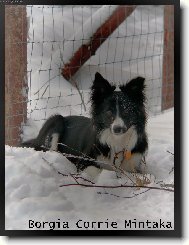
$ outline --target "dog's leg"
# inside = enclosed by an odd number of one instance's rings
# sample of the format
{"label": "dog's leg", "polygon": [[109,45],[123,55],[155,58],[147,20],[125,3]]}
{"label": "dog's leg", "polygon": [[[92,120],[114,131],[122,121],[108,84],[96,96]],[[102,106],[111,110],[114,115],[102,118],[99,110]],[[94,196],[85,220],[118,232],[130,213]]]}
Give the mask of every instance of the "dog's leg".
{"label": "dog's leg", "polygon": [[121,165],[120,167],[124,170],[128,172],[141,172],[141,171],[140,167],[143,156],[143,154],[139,153],[133,153],[130,159],[128,160],[125,159]]}
{"label": "dog's leg", "polygon": [[88,174],[86,175],[88,175],[93,179],[95,179],[102,171],[102,169],[100,169],[94,166],[87,166],[89,167],[85,168],[84,172]]}
{"label": "dog's leg", "polygon": [[58,133],[53,133],[52,135],[51,144],[50,151],[58,151],[58,147],[59,135]]}

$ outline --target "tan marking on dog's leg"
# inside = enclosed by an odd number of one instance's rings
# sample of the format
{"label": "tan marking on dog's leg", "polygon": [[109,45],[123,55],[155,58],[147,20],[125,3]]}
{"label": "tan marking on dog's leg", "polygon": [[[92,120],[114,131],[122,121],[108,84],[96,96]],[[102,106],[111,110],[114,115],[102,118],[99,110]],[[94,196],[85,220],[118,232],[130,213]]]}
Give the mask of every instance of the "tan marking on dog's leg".
{"label": "tan marking on dog's leg", "polygon": [[140,164],[143,156],[141,153],[133,153],[130,159],[128,160],[124,160],[120,167],[124,170],[128,172],[135,172],[140,168]]}

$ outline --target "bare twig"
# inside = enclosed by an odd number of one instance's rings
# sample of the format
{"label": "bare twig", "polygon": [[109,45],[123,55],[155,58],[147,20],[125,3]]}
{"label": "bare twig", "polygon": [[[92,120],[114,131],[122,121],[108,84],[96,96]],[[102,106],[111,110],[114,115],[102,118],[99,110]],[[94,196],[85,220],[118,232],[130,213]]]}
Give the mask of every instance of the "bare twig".
{"label": "bare twig", "polygon": [[77,178],[73,175],[75,174],[70,174],[70,176],[74,179],[77,184],[81,184],[77,181]]}
{"label": "bare twig", "polygon": [[77,186],[85,187],[100,188],[108,188],[112,189],[121,188],[141,188],[155,190],[159,190],[163,191],[174,192],[174,190],[170,189],[163,188],[157,187],[140,186],[128,185],[121,185],[113,186],[109,185],[109,186],[96,185],[80,184],[75,184],[71,183],[69,184],[65,184],[58,186],[61,187]]}
{"label": "bare twig", "polygon": [[35,95],[40,92],[41,89],[49,82],[59,76],[60,76],[60,73],[56,75],[46,81],[34,94]]}
{"label": "bare twig", "polygon": [[72,77],[71,79],[72,83],[73,83],[77,90],[81,99],[82,104],[84,108],[85,113],[87,109],[86,110],[86,106],[84,102],[83,96],[80,90],[76,81],[75,80],[74,81]]}
{"label": "bare twig", "polygon": [[54,171],[59,174],[63,176],[64,177],[68,177],[69,175],[61,173],[61,172],[56,169],[53,165],[53,163],[51,163],[48,161],[43,157],[42,158]]}
{"label": "bare twig", "polygon": [[90,180],[87,179],[81,176],[75,176],[76,179],[81,179],[92,184],[96,184]]}
{"label": "bare twig", "polygon": [[51,163],[44,158],[42,157],[43,160],[52,168],[53,168],[54,172],[55,170],[56,172],[64,177],[68,177],[71,176],[76,179],[73,180],[81,179],[92,184],[96,184],[95,183],[77,174],[65,174],[59,171],[55,168],[54,169],[53,163]]}
{"label": "bare twig", "polygon": [[167,150],[167,152],[174,156],[174,153],[171,152]]}
{"label": "bare twig", "polygon": [[174,170],[174,166],[173,166],[169,173],[170,175]]}
{"label": "bare twig", "polygon": [[[54,167],[51,162],[50,164],[45,158],[42,158],[46,163],[54,169],[57,173],[63,175],[61,176],[67,177],[71,176],[74,180],[76,183],[65,184],[58,186],[61,187],[78,186],[83,187],[87,187],[104,188],[112,189],[123,188],[140,188],[147,189],[147,190],[141,193],[137,193],[130,197],[121,197],[124,198],[132,198],[138,195],[146,192],[149,190],[159,190],[173,192],[175,191],[172,189],[156,187],[152,187],[141,185],[142,186],[136,185],[124,185],[110,186],[112,185],[107,186],[99,185],[95,185],[95,183],[86,179],[81,176],[78,176],[78,174],[64,174],[54,168]],[[83,184],[78,182],[78,179],[81,179],[85,181],[91,183],[89,184]],[[118,197],[120,197],[120,196],[105,192],[104,194],[110,195]],[[174,186],[169,186],[172,187]],[[167,185],[166,187],[168,187]],[[98,193],[100,193],[99,191]]]}
{"label": "bare twig", "polygon": [[44,91],[42,95],[41,94],[41,98],[43,98],[43,96],[46,92],[49,87],[49,86],[48,84]]}
{"label": "bare twig", "polygon": [[133,198],[139,195],[141,195],[149,191],[151,189],[148,189],[144,191],[139,193],[135,193],[133,196],[122,196],[116,195],[112,193],[104,192],[105,193],[99,192],[96,193],[98,194],[107,195],[114,196],[114,197],[127,199],[128,197],[128,199]]}
{"label": "bare twig", "polygon": [[[62,143],[58,143],[58,145],[61,145],[75,152],[76,153],[78,153],[85,157],[90,158],[89,156],[88,156],[82,152],[71,147],[67,145]],[[59,152],[61,154],[63,153],[58,151],[56,152]]]}
{"label": "bare twig", "polygon": [[168,184],[164,183],[159,185],[162,187],[167,187],[174,188],[174,184]]}

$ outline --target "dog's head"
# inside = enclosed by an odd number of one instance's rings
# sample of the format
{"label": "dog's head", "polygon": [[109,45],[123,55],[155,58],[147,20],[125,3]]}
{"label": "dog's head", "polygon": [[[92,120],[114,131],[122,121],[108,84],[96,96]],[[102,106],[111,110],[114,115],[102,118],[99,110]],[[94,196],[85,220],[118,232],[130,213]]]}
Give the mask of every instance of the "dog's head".
{"label": "dog's head", "polygon": [[145,125],[146,118],[145,107],[144,83],[145,79],[141,77],[134,78],[130,82],[125,85],[120,85],[117,92],[116,86],[112,85],[106,80],[98,73],[96,73],[94,81],[91,90],[92,116],[95,125],[97,130],[101,130],[109,128],[112,134],[117,135],[123,134],[132,126],[136,127],[140,124]]}

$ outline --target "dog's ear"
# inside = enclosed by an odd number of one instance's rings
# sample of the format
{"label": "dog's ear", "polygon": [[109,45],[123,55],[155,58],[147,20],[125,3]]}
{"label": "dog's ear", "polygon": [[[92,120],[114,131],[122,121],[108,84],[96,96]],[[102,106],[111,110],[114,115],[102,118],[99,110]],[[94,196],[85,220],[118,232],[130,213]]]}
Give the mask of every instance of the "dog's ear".
{"label": "dog's ear", "polygon": [[101,74],[97,72],[95,75],[95,78],[93,84],[91,88],[92,93],[91,97],[92,101],[99,102],[97,101],[101,102],[103,99],[114,91],[116,87],[111,85],[107,80],[103,78]]}
{"label": "dog's ear", "polygon": [[145,88],[144,81],[145,83],[145,78],[141,77],[137,77],[137,78],[132,79],[130,82],[125,85],[120,86],[121,91],[125,93],[131,98],[137,102],[138,101],[139,103],[143,103],[145,101],[144,88]]}

